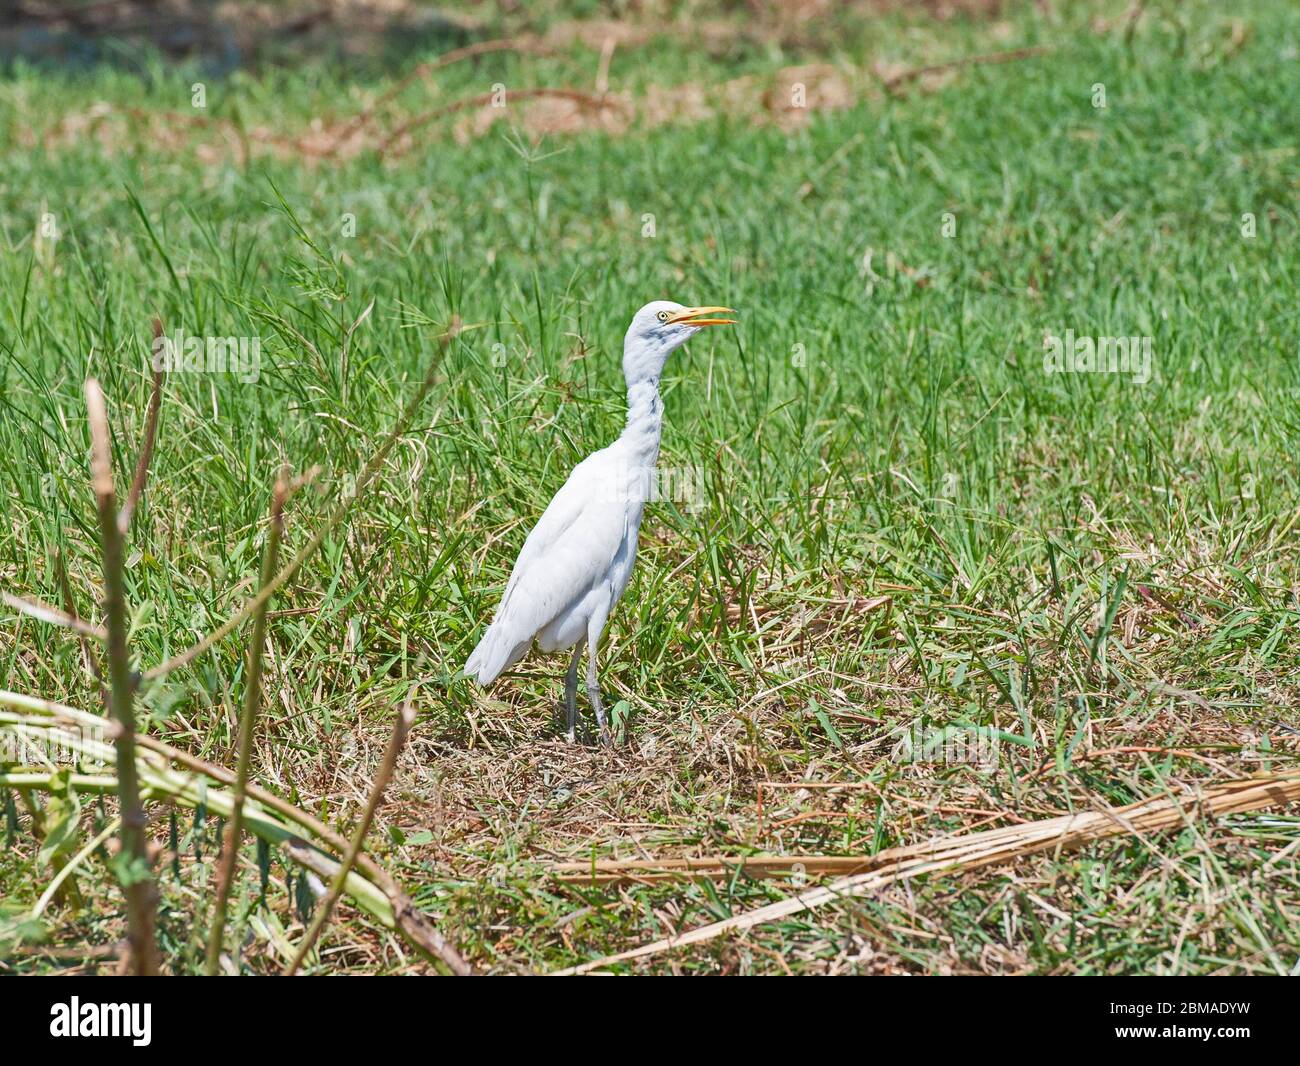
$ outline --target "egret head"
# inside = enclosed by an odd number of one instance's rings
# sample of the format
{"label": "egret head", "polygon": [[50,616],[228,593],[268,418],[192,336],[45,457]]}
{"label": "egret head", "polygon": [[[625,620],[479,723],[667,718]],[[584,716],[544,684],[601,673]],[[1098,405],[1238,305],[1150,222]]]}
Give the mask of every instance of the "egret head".
{"label": "egret head", "polygon": [[669,354],[703,328],[718,325],[733,324],[735,320],[716,316],[732,313],[730,308],[711,306],[689,307],[670,301],[654,301],[641,308],[634,316],[625,337],[624,360],[624,374],[629,387],[642,381],[657,381]]}

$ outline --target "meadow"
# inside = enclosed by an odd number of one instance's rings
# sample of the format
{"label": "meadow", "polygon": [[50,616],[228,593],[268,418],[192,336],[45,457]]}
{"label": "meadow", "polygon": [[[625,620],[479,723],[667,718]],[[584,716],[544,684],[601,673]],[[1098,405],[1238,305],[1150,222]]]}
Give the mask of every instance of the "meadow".
{"label": "meadow", "polygon": [[[360,817],[400,703],[417,715],[367,847],[477,971],[526,974],[572,966],[787,898],[818,873],[596,883],[556,877],[555,865],[618,858],[865,856],[938,836],[1119,807],[1296,766],[1300,744],[1300,476],[1299,11],[1281,0],[1251,0],[1232,12],[1198,0],[1180,5],[631,5],[471,6],[472,19],[391,53],[293,55],[219,72],[141,46],[77,68],[12,59],[0,83],[0,590],[99,620],[103,593],[83,380],[94,375],[106,394],[119,489],[128,484],[149,413],[153,317],[170,338],[242,338],[243,362],[179,366],[166,375],[150,476],[125,547],[132,665],[146,674],[215,630],[255,594],[276,472],[314,473],[286,508],[283,557],[307,545],[434,368],[432,389],[351,512],[270,604],[251,781],[347,835]],[[1280,804],[907,881],[614,968],[657,973],[1290,973],[1300,956],[1300,816]],[[601,674],[620,744],[564,743],[561,657],[532,657],[484,692],[460,676],[527,532],[573,465],[622,429],[621,338],[635,309],[655,298],[736,307],[739,326],[708,331],[675,354],[664,375],[663,498],[647,509],[637,570],[607,634]],[[66,786],[56,794],[5,788],[6,847],[0,855],[0,971],[113,970],[125,921],[107,835],[114,802]],[[234,767],[248,626],[138,690],[139,730],[212,765]],[[220,828],[211,816],[150,804],[164,968],[197,971]],[[245,841],[223,968],[272,973],[286,964],[314,903],[289,855]],[[97,712],[101,694],[76,635],[7,606],[0,615],[0,688]],[[313,972],[394,973],[436,969],[347,899],[308,960]],[[1067,339],[1076,352],[1123,349],[1134,365],[1087,369],[1052,361]],[[31,916],[55,874],[85,848],[65,888]],[[34,756],[0,747],[0,771],[16,775]]]}

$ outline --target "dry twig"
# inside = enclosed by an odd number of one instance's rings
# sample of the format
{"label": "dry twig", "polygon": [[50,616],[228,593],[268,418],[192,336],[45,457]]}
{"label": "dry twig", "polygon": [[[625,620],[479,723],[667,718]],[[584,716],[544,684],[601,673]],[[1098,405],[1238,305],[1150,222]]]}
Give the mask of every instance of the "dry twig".
{"label": "dry twig", "polygon": [[[119,530],[124,535],[128,530],[145,488],[155,443],[161,405],[164,371],[154,368],[152,380],[152,391],[146,419],[146,427],[129,492],[118,517]],[[152,324],[155,348],[163,340],[163,326],[160,318],[155,317]]]}
{"label": "dry twig", "polygon": [[[227,828],[216,885],[216,894],[206,953],[206,970],[210,977],[218,973],[229,894],[235,871],[243,829],[243,814],[250,768],[253,735],[261,700],[261,682],[264,646],[266,641],[266,616],[269,598],[262,601],[254,613],[253,628],[248,647],[244,694],[239,724],[237,762],[232,798],[234,807]],[[281,472],[274,486],[270,525],[266,538],[261,573],[261,586],[265,587],[274,575],[283,528],[283,511],[290,489],[287,469]]]}
{"label": "dry twig", "polygon": [[1036,46],[995,53],[970,56],[944,63],[907,69],[881,79],[883,87],[891,92],[905,84],[929,75],[938,74],[973,66],[1002,64],[1049,54],[1050,49]]}
{"label": "dry twig", "polygon": [[154,927],[156,899],[145,832],[146,820],[141,800],[136,762],[133,702],[135,685],[128,654],[123,545],[118,519],[111,461],[110,433],[104,396],[99,383],[92,377],[84,384],[92,444],[91,471],[98,512],[105,587],[104,607],[109,673],[109,706],[116,728],[114,737],[118,767],[122,854],[119,874],[127,899],[128,937],[135,974],[152,975],[158,972]]}

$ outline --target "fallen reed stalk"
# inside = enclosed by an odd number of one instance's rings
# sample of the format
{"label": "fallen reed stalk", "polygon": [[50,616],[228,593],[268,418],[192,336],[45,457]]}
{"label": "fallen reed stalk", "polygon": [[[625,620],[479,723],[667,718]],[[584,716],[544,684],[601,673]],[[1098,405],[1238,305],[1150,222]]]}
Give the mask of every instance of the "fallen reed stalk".
{"label": "fallen reed stalk", "polygon": [[128,938],[132,968],[137,975],[155,975],[158,971],[154,926],[156,898],[145,831],[146,819],[140,796],[136,762],[133,703],[135,686],[127,645],[127,619],[125,601],[124,554],[111,461],[111,441],[104,395],[98,382],[92,377],[84,384],[92,446],[91,463],[92,485],[97,504],[104,575],[104,609],[107,644],[109,707],[115,726],[114,742],[119,769],[120,833],[121,850],[117,873],[127,899]]}
{"label": "fallen reed stalk", "polygon": [[[471,975],[472,969],[387,873],[362,852],[345,881],[345,892],[363,909],[400,936],[427,960],[441,962],[455,975]],[[210,782],[232,783],[234,774],[141,735],[137,763],[142,793],[149,800],[192,809],[201,806],[210,814],[227,819],[233,812],[233,792],[210,786]],[[330,847],[344,855],[349,843],[306,812],[250,784],[244,810],[247,829],[274,846],[283,846],[291,859],[328,880],[333,877],[340,863],[326,851]],[[117,757],[113,746],[92,738],[106,726],[102,716],[23,694],[0,690],[0,728],[22,733],[34,730],[58,731],[58,741],[92,761],[112,765]],[[0,773],[0,787],[11,787],[23,794],[62,788],[60,772],[17,767]],[[79,792],[116,793],[119,784],[116,772],[87,772],[72,774],[66,783]],[[170,768],[174,759],[191,770],[185,774]]]}
{"label": "fallen reed stalk", "polygon": [[[888,849],[860,860],[871,868],[748,912],[581,965],[557,971],[555,975],[579,975],[742,931],[835,902],[864,895],[898,882],[928,874],[962,873],[1011,861],[1040,852],[1070,850],[1103,839],[1183,828],[1196,814],[1214,816],[1300,802],[1300,770],[1283,774],[1214,783],[1181,796],[1157,796],[1118,808],[1092,811]],[[658,864],[641,860],[605,863],[597,872],[606,876],[596,884],[643,877]],[[574,877],[574,863],[565,863],[553,869],[569,882],[593,883],[593,879]],[[737,860],[706,860],[720,866],[736,866]],[[688,869],[674,869],[674,876],[699,876]]]}
{"label": "fallen reed stalk", "polygon": [[[38,717],[19,722],[0,713],[0,729],[7,723],[16,726],[23,724],[46,729],[69,726],[78,731],[103,729],[104,720],[100,716],[68,706],[0,689],[0,707],[11,707],[22,713]],[[247,796],[342,854],[349,844],[344,837],[310,814],[250,782],[247,787]],[[161,755],[169,762],[178,764],[224,785],[233,785],[236,776],[228,769],[208,762],[145,734],[136,736],[137,746]],[[367,878],[380,885],[395,900],[403,894],[386,871],[363,853],[356,862]],[[413,906],[406,899],[404,906]]]}
{"label": "fallen reed stalk", "polygon": [[550,873],[561,882],[583,886],[636,884],[702,878],[722,880],[739,873],[754,878],[841,876],[865,871],[873,866],[873,856],[796,856],[756,855],[739,857],[711,856],[631,860],[612,859],[559,863],[550,866]]}
{"label": "fallen reed stalk", "polygon": [[[143,794],[150,800],[193,810],[201,806],[208,814],[227,819],[233,811],[233,797],[228,791],[208,788],[200,779],[171,773],[149,765],[137,767]],[[314,861],[303,861],[302,857],[309,851],[323,862],[333,861],[316,844],[301,837],[293,828],[253,804],[246,807],[246,821],[248,829],[274,846],[296,844],[298,850],[291,856],[302,865],[319,872]],[[347,892],[362,908],[396,931],[394,920],[395,908],[378,886],[355,873],[347,882]],[[42,791],[60,787],[57,773],[26,767],[17,767],[0,773],[0,785],[23,791]],[[118,788],[118,775],[111,772],[71,774],[66,781],[77,792],[101,794],[115,793]]]}

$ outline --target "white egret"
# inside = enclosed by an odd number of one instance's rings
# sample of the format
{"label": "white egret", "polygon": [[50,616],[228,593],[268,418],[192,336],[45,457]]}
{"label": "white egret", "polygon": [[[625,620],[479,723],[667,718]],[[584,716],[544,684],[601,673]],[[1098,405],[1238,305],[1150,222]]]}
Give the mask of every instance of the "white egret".
{"label": "white egret", "polygon": [[732,312],[724,307],[688,307],[669,301],[654,301],[638,310],[625,336],[623,367],[629,400],[626,427],[615,443],[589,456],[574,469],[525,541],[492,622],[466,663],[465,672],[486,686],[527,653],[535,639],[544,653],[574,648],[566,679],[568,741],[576,739],[578,667],[584,644],[588,652],[587,691],[603,741],[611,742],[598,684],[597,659],[601,637],[612,610],[626,589],[634,564],[640,525],[658,456],[662,431],[662,403],[657,386],[668,355],[706,326],[732,324],[734,319],[714,317]]}

